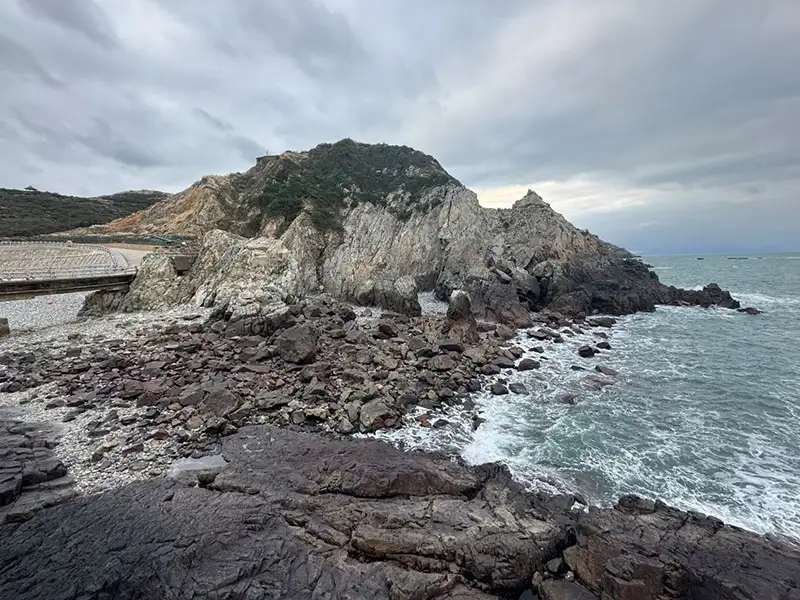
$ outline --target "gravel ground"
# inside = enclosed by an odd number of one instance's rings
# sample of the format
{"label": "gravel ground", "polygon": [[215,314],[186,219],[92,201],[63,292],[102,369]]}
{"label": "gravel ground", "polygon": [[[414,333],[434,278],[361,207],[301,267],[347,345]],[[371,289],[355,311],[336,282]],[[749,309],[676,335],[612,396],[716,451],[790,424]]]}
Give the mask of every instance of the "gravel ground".
{"label": "gravel ground", "polygon": [[79,293],[41,296],[24,300],[16,300],[0,302],[0,317],[7,317],[12,331],[23,329],[37,329],[70,323],[76,320],[79,311],[88,292]]}
{"label": "gravel ground", "polygon": [[433,292],[424,292],[418,294],[418,298],[422,311],[422,315],[446,314],[448,306],[448,303],[439,300],[435,297]]}
{"label": "gravel ground", "polygon": [[87,438],[88,424],[92,421],[105,421],[113,410],[120,418],[141,413],[144,409],[136,408],[108,407],[101,410],[91,410],[79,415],[74,420],[64,423],[59,421],[74,409],[66,407],[45,409],[45,398],[52,400],[60,397],[52,384],[17,393],[0,395],[0,407],[16,408],[15,418],[30,422],[53,423],[59,432],[59,443],[53,451],[56,456],[63,461],[78,493],[88,494],[110,489],[138,480],[164,474],[172,462],[179,457],[170,440],[159,441],[151,439],[144,441],[144,450],[139,453],[133,465],[122,456],[108,452],[101,461],[91,460],[97,446],[105,445],[116,447],[125,445],[124,438],[136,425],[122,427],[115,435],[93,440]]}
{"label": "gravel ground", "polygon": [[[122,427],[112,435],[96,439],[87,438],[88,423],[93,420],[106,421],[113,410],[119,419],[132,415],[137,415],[147,409],[133,407],[111,406],[98,410],[91,410],[64,424],[60,420],[73,410],[67,406],[45,409],[46,403],[60,398],[68,400],[57,392],[54,385],[46,384],[33,389],[15,393],[0,393],[0,406],[12,411],[14,417],[25,421],[55,423],[60,430],[61,439],[54,452],[66,465],[79,493],[92,493],[164,473],[178,456],[171,440],[147,439],[134,464],[113,453],[107,453],[102,460],[92,460],[92,456],[100,444],[124,445],[124,439],[134,425]],[[190,314],[204,315],[210,311],[184,305],[167,311],[114,314],[99,318],[18,332],[0,341],[0,353],[26,351],[58,353],[68,346],[99,345],[109,340],[123,340],[154,333]],[[14,304],[29,303],[33,301],[21,301]]]}

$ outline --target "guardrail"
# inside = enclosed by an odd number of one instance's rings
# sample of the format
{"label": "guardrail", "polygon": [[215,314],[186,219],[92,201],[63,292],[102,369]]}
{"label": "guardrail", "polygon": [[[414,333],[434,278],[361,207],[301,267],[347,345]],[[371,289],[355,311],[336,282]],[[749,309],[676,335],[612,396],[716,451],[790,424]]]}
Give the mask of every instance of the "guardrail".
{"label": "guardrail", "polygon": [[101,245],[93,244],[68,244],[63,241],[0,241],[0,246],[55,247],[67,249],[88,249],[97,251],[107,256],[110,260],[110,265],[89,265],[84,267],[64,268],[55,267],[35,269],[11,269],[0,267],[0,280],[15,281],[47,279],[74,278],[131,273],[136,274],[136,269],[121,266],[114,251]]}

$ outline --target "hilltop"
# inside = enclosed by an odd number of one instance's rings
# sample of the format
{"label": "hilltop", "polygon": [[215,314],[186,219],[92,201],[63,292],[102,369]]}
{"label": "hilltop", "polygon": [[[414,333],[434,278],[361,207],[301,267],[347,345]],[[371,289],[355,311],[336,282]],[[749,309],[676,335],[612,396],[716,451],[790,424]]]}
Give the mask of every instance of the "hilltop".
{"label": "hilltop", "polygon": [[162,192],[145,190],[139,191],[129,191],[98,197],[81,197],[28,189],[24,190],[0,188],[0,237],[20,237],[35,236],[108,222],[149,207],[165,199],[169,195]]}
{"label": "hilltop", "polygon": [[311,150],[259,157],[252,168],[243,173],[206,176],[185,190],[141,212],[105,225],[93,227],[81,232],[87,234],[150,233],[198,236],[214,228],[249,237],[259,235],[269,225],[275,224],[279,231],[285,231],[300,214],[307,214],[316,228],[322,231],[342,230],[345,212],[365,203],[385,208],[398,218],[407,220],[413,212],[431,208],[430,199],[422,200],[427,191],[447,184],[462,185],[447,173],[433,157],[408,147],[383,144],[366,144],[345,139],[335,143],[321,144]]}

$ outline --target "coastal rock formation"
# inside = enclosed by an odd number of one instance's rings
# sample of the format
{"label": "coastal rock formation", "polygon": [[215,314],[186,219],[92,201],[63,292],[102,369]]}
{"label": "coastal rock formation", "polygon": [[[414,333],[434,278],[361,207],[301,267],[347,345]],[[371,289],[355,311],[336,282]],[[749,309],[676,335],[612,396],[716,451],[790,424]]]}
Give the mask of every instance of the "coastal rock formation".
{"label": "coastal rock formation", "polygon": [[800,547],[725,525],[720,520],[695,513],[686,513],[659,503],[631,496],[620,499],[615,510],[590,509],[577,517],[577,544],[564,551],[565,562],[579,580],[604,599],[645,599],[690,598],[696,600],[753,600],[760,599],[787,600],[800,598]]}
{"label": "coastal rock formation", "polygon": [[91,228],[92,233],[176,234],[203,237],[201,254],[189,273],[181,276],[164,266],[162,257],[147,258],[125,305],[129,310],[179,302],[226,303],[233,309],[264,300],[273,306],[285,297],[325,292],[340,298],[413,315],[420,313],[414,292],[434,289],[440,300],[447,300],[455,288],[469,292],[476,316],[520,327],[530,325],[529,311],[548,307],[570,314],[598,312],[619,314],[652,309],[658,303],[739,306],[714,290],[686,292],[663,286],[651,270],[628,252],[573,226],[531,190],[510,209],[481,208],[477,196],[448,174],[434,158],[405,147],[361,144],[345,140],[300,153],[292,152],[261,158],[249,172],[206,178],[149,209],[105,226]]}
{"label": "coastal rock formation", "polygon": [[517,593],[528,585],[534,572],[559,551],[565,534],[560,523],[547,520],[505,470],[492,466],[472,470],[448,461],[400,451],[375,441],[340,441],[268,427],[248,428],[226,440],[221,453],[230,464],[218,473],[202,474],[200,488],[160,478],[54,508],[19,526],[0,525],[0,597],[18,600],[84,598],[285,598],[486,599]]}
{"label": "coastal rock formation", "polygon": [[159,478],[48,508],[26,523],[0,525],[0,597],[24,600],[87,598],[228,598],[232,599],[357,598],[407,600],[515,598],[535,584],[541,597],[550,599],[657,600],[680,598],[699,600],[796,600],[800,595],[800,552],[789,545],[721,524],[715,520],[635,499],[623,498],[615,509],[583,509],[572,496],[547,497],[526,493],[500,465],[466,467],[450,460],[400,451],[378,441],[342,440],[263,426],[245,428],[220,445],[223,461],[208,461],[216,467],[182,474],[178,480]]}

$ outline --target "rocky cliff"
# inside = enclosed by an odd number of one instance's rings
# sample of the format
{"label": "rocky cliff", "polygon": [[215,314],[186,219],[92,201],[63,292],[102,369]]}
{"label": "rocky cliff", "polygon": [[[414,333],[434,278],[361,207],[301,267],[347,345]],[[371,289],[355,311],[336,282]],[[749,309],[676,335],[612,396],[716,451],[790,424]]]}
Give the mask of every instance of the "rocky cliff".
{"label": "rocky cliff", "polygon": [[292,152],[262,158],[246,173],[206,178],[157,205],[92,232],[167,233],[202,237],[202,251],[190,274],[179,279],[164,257],[155,256],[146,264],[125,305],[132,309],[192,300],[205,305],[225,303],[235,306],[282,302],[288,297],[325,291],[341,298],[412,314],[420,310],[415,298],[418,290],[433,290],[444,300],[455,288],[470,291],[478,316],[524,326],[530,323],[529,311],[547,307],[570,313],[590,312],[623,313],[651,309],[658,303],[720,304],[731,307],[739,306],[722,292],[685,293],[663,286],[652,271],[628,252],[570,224],[532,190],[509,209],[488,209],[479,205],[477,196],[444,171],[433,158],[407,147],[362,144],[346,140],[301,153]]}

